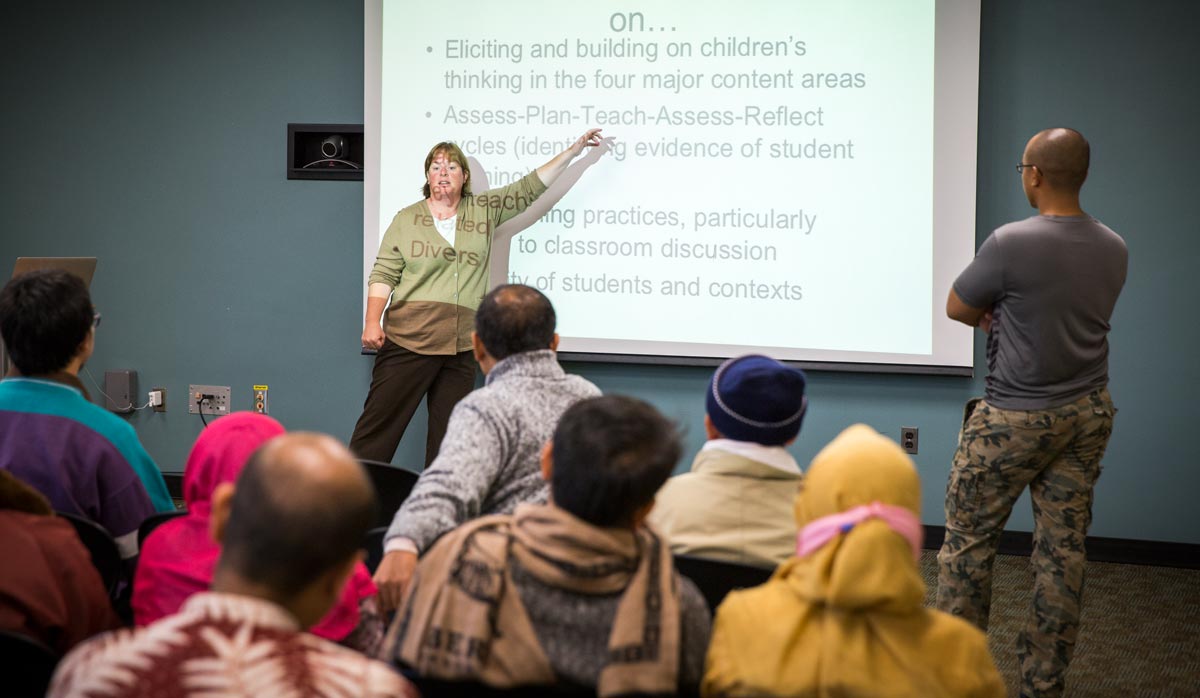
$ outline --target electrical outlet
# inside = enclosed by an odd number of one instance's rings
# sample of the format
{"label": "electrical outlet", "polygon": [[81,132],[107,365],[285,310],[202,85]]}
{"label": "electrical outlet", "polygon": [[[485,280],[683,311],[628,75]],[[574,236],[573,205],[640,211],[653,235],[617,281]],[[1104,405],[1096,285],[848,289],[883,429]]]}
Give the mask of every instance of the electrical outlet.
{"label": "electrical outlet", "polygon": [[903,449],[906,453],[914,455],[918,453],[918,437],[919,429],[915,427],[901,427],[900,444]]}
{"label": "electrical outlet", "polygon": [[148,405],[152,407],[154,412],[166,412],[166,407],[165,398],[166,392],[165,388],[155,387],[150,390],[148,396]]}
{"label": "electrical outlet", "polygon": [[[202,403],[204,415],[222,416],[228,414],[230,410],[230,386],[220,386],[189,384],[189,414],[200,414],[199,408]],[[211,395],[211,398],[204,398],[203,395]]]}
{"label": "electrical outlet", "polygon": [[269,414],[268,385],[252,385],[253,395],[253,409],[256,413],[263,414]]}

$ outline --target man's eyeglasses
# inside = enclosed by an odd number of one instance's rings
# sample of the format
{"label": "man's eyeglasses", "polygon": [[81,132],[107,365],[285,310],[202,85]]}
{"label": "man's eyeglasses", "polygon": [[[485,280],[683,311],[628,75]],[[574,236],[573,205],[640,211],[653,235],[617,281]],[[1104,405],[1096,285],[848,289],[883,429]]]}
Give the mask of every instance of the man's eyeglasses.
{"label": "man's eyeglasses", "polygon": [[1039,167],[1035,164],[1027,163],[1020,163],[1016,165],[1016,169],[1019,174],[1023,174],[1023,170],[1026,168],[1033,168],[1038,171]]}
{"label": "man's eyeglasses", "polygon": [[97,328],[101,325],[102,316],[100,312],[96,311],[95,310],[93,318],[93,329]]}

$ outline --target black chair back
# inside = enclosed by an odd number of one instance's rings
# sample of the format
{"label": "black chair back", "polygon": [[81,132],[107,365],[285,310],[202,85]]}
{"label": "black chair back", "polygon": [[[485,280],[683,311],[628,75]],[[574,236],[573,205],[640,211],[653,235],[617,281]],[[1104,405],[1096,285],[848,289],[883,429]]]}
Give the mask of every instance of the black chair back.
{"label": "black chair back", "polygon": [[766,582],[773,575],[774,569],[743,564],[720,561],[686,555],[674,555],[674,561],[676,569],[695,583],[708,603],[710,611],[714,612],[728,593],[735,590],[757,586]]}
{"label": "black chair back", "polygon": [[144,520],[138,529],[138,549],[140,551],[147,536],[160,525],[170,520],[183,516],[187,514],[187,509],[153,514]]}
{"label": "black chair back", "polygon": [[389,525],[398,509],[411,492],[419,477],[417,473],[391,464],[361,459],[360,462],[366,470],[373,483],[379,503],[379,518],[376,523],[377,527]]}
{"label": "black chair back", "polygon": [[382,561],[383,553],[384,537],[387,530],[386,526],[374,528],[368,531],[365,544],[366,554],[364,564],[373,575]]}
{"label": "black chair back", "polygon": [[45,696],[54,672],[60,658],[53,650],[38,641],[18,633],[0,630],[0,655],[3,659],[2,664],[10,669],[3,675],[4,695],[19,698]]}
{"label": "black chair back", "polygon": [[123,578],[124,570],[121,558],[115,540],[104,527],[92,521],[77,515],[63,512],[55,512],[58,516],[70,522],[74,527],[81,541],[90,554],[93,566],[97,569],[110,597],[114,597]]}

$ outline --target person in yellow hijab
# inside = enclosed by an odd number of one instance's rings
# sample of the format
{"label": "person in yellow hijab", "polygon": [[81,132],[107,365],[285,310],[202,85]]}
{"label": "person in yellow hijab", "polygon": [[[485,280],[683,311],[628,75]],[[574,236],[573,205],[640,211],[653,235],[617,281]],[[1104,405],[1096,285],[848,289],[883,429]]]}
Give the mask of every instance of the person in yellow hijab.
{"label": "person in yellow hijab", "polygon": [[922,529],[919,521],[920,487],[916,469],[897,444],[862,424],[847,428],[815,457],[795,501],[795,512],[799,530],[797,555],[784,562],[765,585],[729,594],[717,611],[701,691],[703,696],[882,697],[955,698],[1005,696],[1005,687],[989,653],[984,633],[961,619],[922,606],[926,590],[918,571]]}

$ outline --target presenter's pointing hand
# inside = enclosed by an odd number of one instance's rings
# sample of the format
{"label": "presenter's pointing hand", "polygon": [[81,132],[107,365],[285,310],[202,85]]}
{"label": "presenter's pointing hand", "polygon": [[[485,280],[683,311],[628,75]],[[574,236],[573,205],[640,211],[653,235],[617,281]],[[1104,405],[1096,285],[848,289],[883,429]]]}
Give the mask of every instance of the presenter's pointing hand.
{"label": "presenter's pointing hand", "polygon": [[385,336],[381,327],[377,324],[368,324],[364,329],[362,336],[362,347],[374,350],[379,350],[383,345]]}
{"label": "presenter's pointing hand", "polygon": [[576,157],[582,153],[586,147],[594,147],[600,145],[601,141],[599,133],[603,130],[599,128],[593,128],[584,133],[572,146],[570,150],[572,157]]}
{"label": "presenter's pointing hand", "polygon": [[380,563],[373,578],[379,593],[378,597],[380,606],[385,613],[398,609],[399,605],[416,569],[418,558],[416,554],[408,551],[394,551],[386,554]]}

